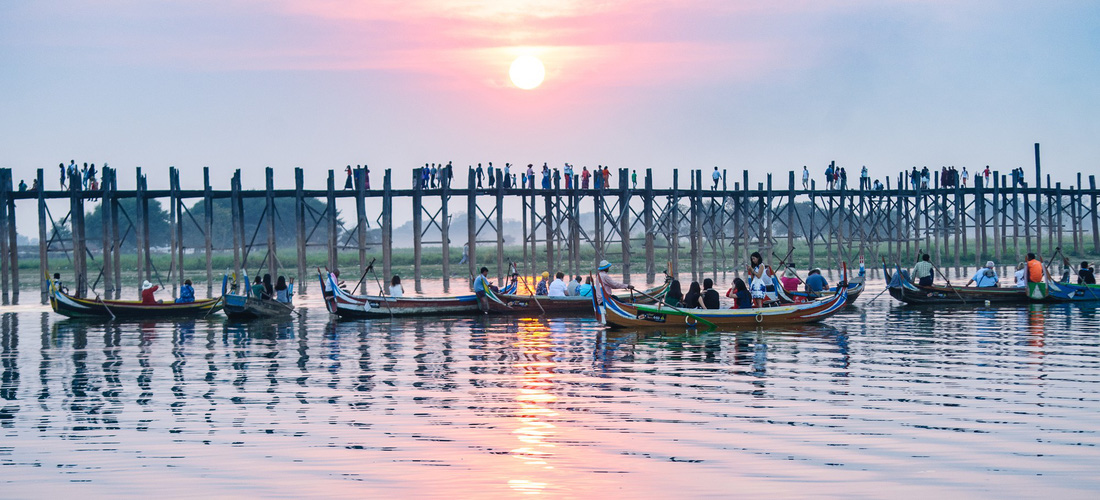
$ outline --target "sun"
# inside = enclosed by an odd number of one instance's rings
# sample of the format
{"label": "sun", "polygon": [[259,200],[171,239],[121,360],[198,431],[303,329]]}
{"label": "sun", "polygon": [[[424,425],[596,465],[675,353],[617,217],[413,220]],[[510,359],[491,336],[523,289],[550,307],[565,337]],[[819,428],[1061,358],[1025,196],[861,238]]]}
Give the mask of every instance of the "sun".
{"label": "sun", "polygon": [[516,87],[527,90],[533,89],[537,87],[543,82],[545,75],[545,69],[543,63],[536,57],[529,55],[523,55],[515,59],[512,63],[509,70],[509,75],[511,80]]}

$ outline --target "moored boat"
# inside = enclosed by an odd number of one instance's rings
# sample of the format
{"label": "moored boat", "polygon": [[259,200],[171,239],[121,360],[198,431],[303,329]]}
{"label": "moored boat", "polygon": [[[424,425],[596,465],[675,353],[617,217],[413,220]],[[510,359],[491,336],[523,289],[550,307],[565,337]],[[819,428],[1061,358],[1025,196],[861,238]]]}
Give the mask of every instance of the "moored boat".
{"label": "moored boat", "polygon": [[897,265],[894,273],[890,273],[884,263],[884,269],[888,290],[891,296],[900,301],[909,304],[970,305],[984,305],[987,301],[991,303],[1006,304],[1025,303],[1029,301],[1026,288],[1008,287],[965,287],[933,285],[929,286],[919,286],[912,283]]}
{"label": "moored boat", "polygon": [[[556,315],[586,315],[591,313],[593,309],[593,296],[569,296],[559,297],[511,294],[489,291],[489,311],[500,314],[545,315],[551,316]],[[651,303],[655,301],[647,296],[662,297],[671,282],[666,280],[664,284],[641,293],[636,293],[633,297],[628,293],[618,295],[619,300],[626,302]]]}
{"label": "moored boat", "polygon": [[[804,291],[794,291],[782,290],[781,287],[777,287],[781,300],[785,303],[794,303],[805,302],[835,296],[839,288],[835,286],[823,291],[811,293]],[[848,295],[847,304],[852,305],[857,298],[862,294],[865,289],[865,280],[863,276],[856,276],[848,283],[847,290]]]}
{"label": "moored boat", "polygon": [[[246,273],[243,278],[245,294],[228,294],[228,275],[223,277],[222,291],[223,297],[223,309],[227,317],[234,320],[250,320],[264,318],[277,318],[288,317],[296,310],[292,304],[283,303],[276,300],[264,299],[251,295],[248,286],[249,281]],[[293,295],[293,283],[289,283],[288,295]]]}
{"label": "moored boat", "polygon": [[1094,285],[1076,284],[1048,281],[1046,284],[1046,295],[1043,301],[1050,302],[1089,302],[1100,301],[1100,285]]}
{"label": "moored boat", "polygon": [[602,305],[601,320],[609,326],[620,327],[702,326],[713,327],[745,327],[791,325],[821,321],[833,315],[846,305],[848,296],[848,287],[842,287],[840,292],[829,298],[798,304],[792,304],[769,307],[742,309],[681,309],[662,304],[645,305],[641,304],[629,304],[609,296]]}
{"label": "moored boat", "polygon": [[472,294],[467,295],[440,297],[396,297],[380,295],[354,295],[339,287],[335,276],[330,273],[326,275],[319,272],[319,277],[326,306],[329,312],[343,317],[354,318],[378,318],[396,316],[460,314],[474,314],[479,312],[476,295]]}
{"label": "moored boat", "polygon": [[185,303],[163,302],[145,304],[140,301],[110,300],[82,298],[75,297],[61,290],[51,278],[47,277],[49,288],[49,299],[51,307],[57,313],[74,318],[142,319],[203,317],[221,308],[222,301],[221,297]]}

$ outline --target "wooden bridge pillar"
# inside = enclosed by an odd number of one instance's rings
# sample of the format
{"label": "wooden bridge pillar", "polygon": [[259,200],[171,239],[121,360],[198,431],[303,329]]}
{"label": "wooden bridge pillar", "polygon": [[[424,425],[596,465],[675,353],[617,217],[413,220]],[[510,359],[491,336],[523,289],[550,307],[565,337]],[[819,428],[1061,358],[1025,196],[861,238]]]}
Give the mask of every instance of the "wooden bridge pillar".
{"label": "wooden bridge pillar", "polygon": [[11,175],[11,169],[3,168],[0,172],[0,299],[4,305],[9,303],[9,283],[11,270],[18,274],[18,268],[9,269],[9,254],[17,252],[15,247],[9,248],[8,235],[8,225],[14,223],[13,217],[9,217],[8,202],[12,194],[10,182]]}
{"label": "wooden bridge pillar", "polygon": [[265,169],[265,185],[266,189],[265,196],[266,206],[267,242],[268,246],[267,265],[267,273],[271,275],[273,280],[278,274],[279,265],[277,254],[275,208],[273,179],[274,175],[273,170],[270,166]]}
{"label": "wooden bridge pillar", "polygon": [[303,292],[306,290],[306,284],[312,280],[306,279],[307,249],[307,237],[305,220],[307,211],[306,208],[306,201],[304,197],[304,170],[300,167],[295,167],[295,208],[296,258],[298,283],[296,287],[298,291]]}
{"label": "wooden bridge pillar", "polygon": [[86,238],[84,222],[84,202],[80,172],[69,176],[70,210],[70,224],[72,240],[74,276],[74,294],[78,297],[85,297],[87,289],[87,257]]}
{"label": "wooden bridge pillar", "polygon": [[643,197],[643,213],[645,232],[644,240],[646,261],[645,270],[647,283],[653,283],[655,279],[655,233],[653,208],[653,189],[652,168],[646,168],[644,183],[645,194]]}
{"label": "wooden bridge pillar", "polygon": [[388,279],[393,276],[392,263],[393,212],[392,207],[392,174],[391,169],[385,169],[383,181],[382,218],[382,241],[383,271],[384,279]]}
{"label": "wooden bridge pillar", "polygon": [[468,171],[467,213],[467,270],[471,288],[474,277],[478,275],[477,268],[477,238],[478,218],[477,195],[476,172],[472,169]]}
{"label": "wooden bridge pillar", "polygon": [[354,172],[354,190],[356,213],[356,224],[359,271],[361,273],[365,270],[367,265],[366,254],[366,231],[367,221],[365,209],[365,169],[357,167]]}
{"label": "wooden bridge pillar", "polygon": [[629,169],[620,168],[618,177],[620,189],[619,215],[621,248],[621,253],[622,271],[624,283],[630,284],[630,277],[632,270],[631,264],[632,260],[631,256],[630,233],[630,207],[631,193],[629,179]]}
{"label": "wooden bridge pillar", "polygon": [[[449,292],[450,286],[450,241],[449,232],[450,228],[449,199],[450,197],[452,172],[453,166],[447,166],[440,170],[440,174],[444,176],[441,185],[441,204],[439,225],[441,233],[441,237],[443,285],[445,292]],[[419,211],[420,204],[416,205]]]}
{"label": "wooden bridge pillar", "polygon": [[47,227],[46,223],[47,215],[47,208],[45,200],[45,194],[44,173],[43,169],[37,169],[36,173],[39,189],[37,193],[38,226],[39,232],[39,269],[41,302],[45,305],[48,301],[48,286],[43,277],[49,273],[48,248]]}
{"label": "wooden bridge pillar", "polygon": [[327,247],[327,258],[329,270],[339,270],[338,254],[337,213],[335,197],[335,175],[334,171],[330,169],[328,173],[326,188],[327,188],[326,197]]}
{"label": "wooden bridge pillar", "polygon": [[210,181],[210,171],[209,167],[203,167],[203,198],[204,212],[203,216],[204,248],[206,263],[206,268],[208,296],[213,296],[214,284],[212,261],[213,255],[213,242],[212,238],[213,226],[213,204],[212,187]]}
{"label": "wooden bridge pillar", "polygon": [[[233,250],[234,272],[238,279],[242,279],[241,268],[246,268],[244,246],[242,218],[240,206],[240,171],[238,168],[234,173],[231,179],[231,195],[229,201],[231,213],[231,231],[233,238]],[[244,283],[245,288],[251,284]]]}
{"label": "wooden bridge pillar", "polygon": [[413,170],[413,191],[412,195],[413,217],[414,275],[414,283],[415,291],[419,293],[422,291],[421,278],[422,244],[422,216],[423,212],[422,205],[422,196],[423,186],[421,180],[422,167]]}

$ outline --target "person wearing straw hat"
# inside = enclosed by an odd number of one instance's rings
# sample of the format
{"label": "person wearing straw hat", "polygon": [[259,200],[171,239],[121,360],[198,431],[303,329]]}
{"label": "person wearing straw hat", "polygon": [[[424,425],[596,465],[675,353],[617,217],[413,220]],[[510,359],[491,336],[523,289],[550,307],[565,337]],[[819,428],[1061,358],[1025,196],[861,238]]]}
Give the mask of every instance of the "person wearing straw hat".
{"label": "person wearing straw hat", "polygon": [[779,279],[785,291],[797,291],[799,286],[802,282],[798,275],[797,271],[794,268],[793,264],[789,264],[785,267],[783,276]]}
{"label": "person wearing straw hat", "polygon": [[154,293],[159,289],[159,285],[155,285],[151,284],[148,280],[144,280],[142,284],[141,295],[142,300],[142,304],[155,304],[159,302],[154,298]]}
{"label": "person wearing straw hat", "polygon": [[625,284],[614,279],[610,276],[609,271],[611,267],[611,263],[606,260],[601,260],[598,268],[598,272],[597,276],[600,281],[601,287],[613,290],[619,288],[635,289],[632,285]]}
{"label": "person wearing straw hat", "polygon": [[974,276],[967,282],[965,286],[969,286],[971,283],[975,283],[977,287],[996,287],[999,283],[999,279],[995,270],[994,269],[994,261],[987,261],[984,267],[978,270]]}

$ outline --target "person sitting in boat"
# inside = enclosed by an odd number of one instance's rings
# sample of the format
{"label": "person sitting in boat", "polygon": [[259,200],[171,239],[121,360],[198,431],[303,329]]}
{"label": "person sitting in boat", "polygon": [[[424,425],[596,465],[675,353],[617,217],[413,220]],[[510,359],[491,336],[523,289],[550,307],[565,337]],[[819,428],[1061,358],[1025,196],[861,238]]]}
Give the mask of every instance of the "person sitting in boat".
{"label": "person sitting in boat", "polygon": [[288,285],[285,276],[279,276],[274,287],[275,298],[279,303],[290,304],[292,301],[292,293],[291,289]]}
{"label": "person sitting in boat", "polygon": [[735,278],[733,284],[733,290],[732,294],[735,300],[735,304],[733,308],[742,309],[747,309],[752,308],[752,296],[745,281],[740,278]]}
{"label": "person sitting in boat", "polygon": [[548,288],[549,272],[544,271],[541,276],[540,281],[536,284],[536,288],[535,295],[544,296],[548,295]]}
{"label": "person sitting in boat", "polygon": [[61,292],[66,293],[68,292],[68,290],[61,280],[61,276],[60,273],[54,273],[53,279],[56,289]]}
{"label": "person sitting in boat", "polygon": [[720,309],[720,303],[719,294],[713,287],[714,284],[712,278],[706,278],[703,282],[703,288],[701,300],[704,309]]}
{"label": "person sitting in boat", "polygon": [[969,286],[971,283],[975,283],[977,287],[997,287],[999,283],[999,279],[995,270],[994,269],[994,261],[987,261],[985,267],[979,269],[973,277],[967,282],[965,286]]}
{"label": "person sitting in boat", "polygon": [[1096,284],[1095,275],[1089,267],[1089,264],[1086,260],[1080,263],[1080,268],[1077,273],[1078,277],[1078,284],[1086,284],[1084,285]]}
{"label": "person sitting in boat", "polygon": [[615,289],[620,288],[634,289],[634,286],[626,284],[613,279],[609,273],[611,266],[610,262],[606,260],[601,260],[598,270],[597,278],[600,279],[600,286],[609,293]]}
{"label": "person sitting in boat", "polygon": [[555,278],[548,286],[548,296],[553,297],[566,297],[567,286],[563,279],[564,277],[564,273],[560,271],[556,273]]}
{"label": "person sitting in boat", "polygon": [[179,297],[174,301],[177,303],[193,303],[195,300],[195,292],[191,279],[186,279],[180,289]]}
{"label": "person sitting in boat", "polygon": [[672,280],[669,285],[669,287],[665,295],[664,302],[668,305],[675,307],[679,306],[683,299],[683,295],[680,282],[677,280]]}
{"label": "person sitting in boat", "polygon": [[1063,270],[1062,276],[1060,282],[1065,284],[1069,284],[1072,274],[1070,268],[1072,267],[1070,263],[1069,259],[1064,257],[1063,260],[1062,272]]}
{"label": "person sitting in boat", "polygon": [[403,297],[403,288],[401,284],[401,280],[398,275],[394,275],[391,280],[390,291],[390,296],[396,298]]}
{"label": "person sitting in boat", "polygon": [[1041,260],[1033,253],[1028,252],[1027,255],[1027,285],[1029,297],[1036,290],[1040,293],[1045,293],[1044,272],[1044,267]]}
{"label": "person sitting in boat", "polygon": [[265,274],[262,283],[264,288],[262,298],[266,300],[272,300],[275,296],[274,287],[272,282],[272,278],[270,274]]}
{"label": "person sitting in boat", "polygon": [[911,277],[918,279],[918,286],[932,286],[933,282],[933,267],[928,254],[923,254],[920,261],[915,264],[911,273]]}
{"label": "person sitting in boat", "polygon": [[823,277],[819,268],[815,268],[810,271],[806,280],[805,281],[805,286],[807,293],[815,296],[821,292],[828,290],[829,286],[827,280]]}
{"label": "person sitting in boat", "polygon": [[479,308],[483,314],[488,314],[489,308],[489,304],[486,291],[491,289],[491,284],[488,279],[488,273],[489,271],[487,267],[481,267],[480,273],[475,279],[473,285],[473,290],[477,299]]}
{"label": "person sitting in boat", "polygon": [[155,299],[154,294],[159,289],[159,285],[155,285],[151,284],[148,280],[144,280],[142,284],[142,288],[141,293],[142,304],[156,304],[159,302]]}
{"label": "person sitting in boat", "polygon": [[263,284],[262,277],[257,276],[254,281],[253,285],[251,287],[251,295],[257,299],[261,299],[265,293],[265,289]]}
{"label": "person sitting in boat", "polygon": [[793,265],[789,264],[785,268],[783,277],[779,279],[785,291],[797,291],[799,286],[802,282],[798,275],[798,274]]}
{"label": "person sitting in boat", "polygon": [[594,292],[593,280],[591,276],[590,276],[585,279],[585,283],[577,287],[577,295],[585,297],[592,297]]}
{"label": "person sitting in boat", "polygon": [[704,308],[702,302],[702,291],[699,282],[693,281],[689,286],[689,290],[685,295],[683,301],[683,308],[699,309]]}
{"label": "person sitting in boat", "polygon": [[576,275],[568,284],[566,288],[566,296],[578,296],[577,290],[582,284],[582,280],[580,276]]}
{"label": "person sitting in boat", "polygon": [[1015,287],[1020,288],[1025,288],[1027,283],[1026,276],[1026,264],[1023,262],[1018,263],[1014,277],[1015,277]]}

